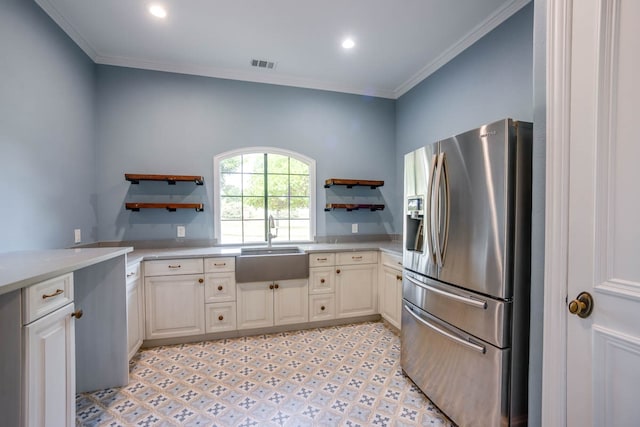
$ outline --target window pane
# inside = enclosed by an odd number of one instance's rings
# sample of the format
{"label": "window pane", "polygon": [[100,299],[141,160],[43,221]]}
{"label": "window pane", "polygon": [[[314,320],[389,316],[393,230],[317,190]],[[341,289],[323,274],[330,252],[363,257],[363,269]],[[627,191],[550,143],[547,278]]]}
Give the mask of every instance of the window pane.
{"label": "window pane", "polygon": [[290,196],[309,196],[309,175],[292,175],[290,178]]}
{"label": "window pane", "polygon": [[242,219],[242,197],[221,197],[220,205],[221,213],[221,220],[238,219],[238,220]]}
{"label": "window pane", "polygon": [[223,173],[233,172],[240,173],[241,171],[241,155],[233,157],[220,161],[220,172]]}
{"label": "window pane", "polygon": [[268,154],[267,156],[268,168],[267,173],[272,173],[289,174],[289,157],[281,155],[273,154]]}
{"label": "window pane", "polygon": [[309,173],[309,166],[306,164],[296,159],[292,158],[290,158],[290,173],[293,174],[303,174],[308,175]]}
{"label": "window pane", "polygon": [[278,175],[270,174],[267,176],[268,186],[268,196],[289,196],[289,175]]}
{"label": "window pane", "polygon": [[273,215],[277,218],[289,218],[289,197],[269,197],[268,202],[268,207],[269,213]]}
{"label": "window pane", "polygon": [[225,244],[234,243],[242,243],[242,221],[221,221],[221,243]]}
{"label": "window pane", "polygon": [[264,173],[264,153],[255,153],[253,154],[247,154],[243,155],[243,167],[242,172],[246,174],[247,173]]}
{"label": "window pane", "polygon": [[222,173],[220,177],[221,183],[221,195],[232,196],[240,196],[242,193],[242,175],[234,173]]}
{"label": "window pane", "polygon": [[243,219],[264,219],[264,197],[243,197]]}
{"label": "window pane", "polygon": [[290,240],[294,241],[299,240],[309,240],[313,237],[310,235],[310,220],[290,220]]}
{"label": "window pane", "polygon": [[309,208],[310,203],[309,198],[295,197],[290,198],[290,218],[309,219],[310,217],[310,206]]}
{"label": "window pane", "polygon": [[264,219],[260,220],[253,220],[244,222],[244,243],[253,242],[262,242],[266,241],[265,234],[265,223]]}
{"label": "window pane", "polygon": [[264,196],[264,175],[256,174],[245,174],[243,177],[243,196]]}

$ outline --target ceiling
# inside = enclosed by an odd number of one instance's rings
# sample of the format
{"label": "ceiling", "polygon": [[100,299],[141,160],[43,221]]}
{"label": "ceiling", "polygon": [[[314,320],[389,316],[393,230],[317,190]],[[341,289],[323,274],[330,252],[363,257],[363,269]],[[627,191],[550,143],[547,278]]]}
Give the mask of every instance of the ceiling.
{"label": "ceiling", "polygon": [[[334,91],[396,99],[523,7],[529,0],[187,0],[35,0],[51,17],[96,63]],[[163,19],[154,17],[147,11],[151,4],[162,4],[169,14]],[[276,62],[273,69],[251,67],[252,58]],[[351,36],[357,45],[348,50],[341,48],[342,38]]]}

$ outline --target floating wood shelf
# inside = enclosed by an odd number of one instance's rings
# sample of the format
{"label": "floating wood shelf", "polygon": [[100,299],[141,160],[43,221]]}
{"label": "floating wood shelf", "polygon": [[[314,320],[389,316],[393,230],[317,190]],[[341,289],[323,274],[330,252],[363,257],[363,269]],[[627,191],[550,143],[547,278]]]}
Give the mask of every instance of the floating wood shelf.
{"label": "floating wood shelf", "polygon": [[202,212],[204,209],[203,203],[126,203],[125,206],[126,209],[136,212],[142,209],[166,209],[172,213],[178,209],[194,209],[198,212]]}
{"label": "floating wood shelf", "polygon": [[378,180],[363,180],[345,179],[332,178],[325,180],[324,188],[329,188],[335,185],[343,185],[349,188],[356,186],[367,186],[373,189],[380,187],[384,185],[384,181]]}
{"label": "floating wood shelf", "polygon": [[361,209],[368,209],[374,211],[383,210],[385,206],[384,204],[348,204],[328,203],[325,207],[325,211],[330,211],[336,209],[346,209],[347,211],[351,211]]}
{"label": "floating wood shelf", "polygon": [[182,175],[161,175],[139,174],[125,174],[125,179],[133,184],[139,184],[139,181],[166,181],[170,185],[175,185],[177,181],[184,182],[193,182],[197,185],[203,185],[204,180],[204,176]]}

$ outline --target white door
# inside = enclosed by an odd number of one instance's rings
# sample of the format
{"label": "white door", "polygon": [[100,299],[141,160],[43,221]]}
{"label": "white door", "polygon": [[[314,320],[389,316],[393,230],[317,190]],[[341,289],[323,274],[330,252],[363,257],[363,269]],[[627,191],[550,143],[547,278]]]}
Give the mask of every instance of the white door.
{"label": "white door", "polygon": [[273,309],[273,301],[274,283],[268,282],[258,282],[236,283],[237,307],[237,325],[238,329],[248,329],[273,326],[274,322]]}
{"label": "white door", "polygon": [[[571,32],[565,57],[570,59],[564,69],[570,71],[567,95],[568,128],[564,138],[548,140],[547,146],[568,142],[566,170],[554,170],[567,177],[566,232],[566,295],[568,304],[585,290],[594,297],[593,313],[585,318],[570,314],[565,306],[565,318],[559,318],[566,326],[566,402],[565,425],[570,426],[637,426],[640,422],[640,406],[637,401],[640,391],[640,139],[635,126],[640,118],[640,80],[640,34],[637,27],[640,20],[640,2],[636,0],[575,0],[550,2],[551,13],[557,13],[556,4],[572,5],[569,18]],[[547,191],[558,192],[563,179],[547,180]],[[551,236],[548,229],[547,240],[562,242],[562,236]],[[553,292],[553,283],[546,282],[545,292]],[[563,220],[561,215],[550,223],[553,227]],[[553,211],[557,208],[550,204],[547,197],[547,209]],[[557,45],[561,30],[551,42]],[[556,263],[547,253],[547,263]],[[545,346],[549,329],[545,325]],[[553,368],[545,368],[545,378]],[[550,96],[562,97],[561,91]],[[562,423],[562,419],[556,415],[555,421]],[[554,362],[547,358],[546,365]]]}
{"label": "white door", "polygon": [[309,321],[308,308],[309,296],[307,279],[293,279],[291,280],[282,280],[274,282],[274,324],[277,325],[301,323],[305,323]]}

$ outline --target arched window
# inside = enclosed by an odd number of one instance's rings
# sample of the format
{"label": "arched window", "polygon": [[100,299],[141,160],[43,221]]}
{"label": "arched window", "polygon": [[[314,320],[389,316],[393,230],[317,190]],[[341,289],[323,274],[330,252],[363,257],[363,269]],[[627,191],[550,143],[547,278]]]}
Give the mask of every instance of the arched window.
{"label": "arched window", "polygon": [[276,242],[312,241],[315,231],[315,160],[291,151],[268,147],[253,147],[223,153],[214,157],[215,198],[215,223],[216,237],[221,244],[262,243],[266,241],[269,231],[269,216],[273,215],[276,229],[271,229],[271,233],[278,235],[271,240]]}

